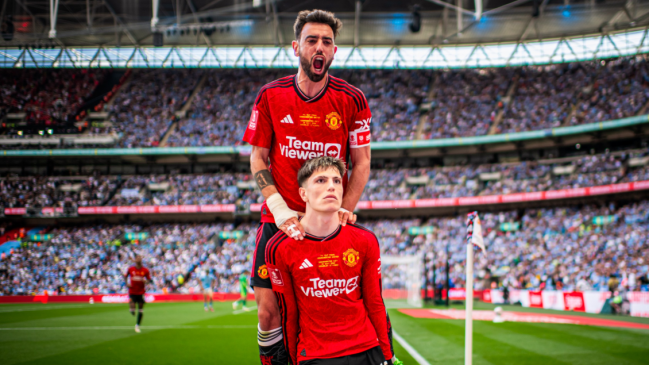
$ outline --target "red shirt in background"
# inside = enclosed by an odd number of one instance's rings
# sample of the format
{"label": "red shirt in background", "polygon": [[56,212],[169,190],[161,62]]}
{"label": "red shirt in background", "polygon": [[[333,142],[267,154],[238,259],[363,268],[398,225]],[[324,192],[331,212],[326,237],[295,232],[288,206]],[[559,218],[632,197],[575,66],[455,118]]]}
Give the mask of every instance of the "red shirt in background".
{"label": "red shirt in background", "polygon": [[144,267],[138,268],[134,266],[128,268],[125,278],[128,280],[130,275],[130,281],[129,294],[137,295],[141,295],[145,294],[145,285],[146,281],[150,281],[151,279],[150,273],[148,269]]}

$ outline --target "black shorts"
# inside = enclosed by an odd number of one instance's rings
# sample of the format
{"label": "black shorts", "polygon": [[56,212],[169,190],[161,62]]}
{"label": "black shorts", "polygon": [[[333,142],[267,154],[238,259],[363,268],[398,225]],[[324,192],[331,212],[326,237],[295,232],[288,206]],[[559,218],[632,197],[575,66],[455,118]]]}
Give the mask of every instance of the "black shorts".
{"label": "black shorts", "polygon": [[336,358],[324,359],[313,359],[299,362],[299,365],[384,365],[386,360],[379,345],[375,347],[356,354]]}
{"label": "black shorts", "polygon": [[280,230],[275,223],[261,223],[257,231],[256,244],[253,261],[253,267],[251,273],[251,287],[258,287],[272,289],[272,285],[270,281],[265,259],[265,251],[267,242]]}
{"label": "black shorts", "polygon": [[130,294],[129,293],[130,300],[134,302],[135,303],[143,304],[145,303],[144,299],[144,295]]}

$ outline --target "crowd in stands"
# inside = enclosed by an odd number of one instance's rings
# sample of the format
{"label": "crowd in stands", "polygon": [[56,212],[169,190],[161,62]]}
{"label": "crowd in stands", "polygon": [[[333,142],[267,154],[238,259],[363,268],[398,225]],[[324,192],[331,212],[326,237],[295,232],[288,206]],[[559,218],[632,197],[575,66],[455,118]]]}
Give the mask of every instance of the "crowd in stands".
{"label": "crowd in stands", "polygon": [[[153,283],[148,286],[148,292],[161,292],[165,290],[187,293],[199,291],[198,272],[205,269],[213,271],[218,278],[214,290],[221,292],[232,292],[238,289],[237,279],[240,273],[251,264],[251,253],[254,248],[254,229],[249,223],[237,227],[245,232],[244,238],[237,240],[218,238],[219,232],[230,232],[233,228],[232,224],[158,224],[154,225],[95,225],[56,228],[47,233],[53,235],[50,242],[28,243],[1,258],[0,263],[0,295],[13,295],[39,293],[80,294],[95,294],[122,293],[126,291],[126,284],[123,276],[127,268],[132,265],[135,255],[143,256],[143,264],[152,270]],[[126,233],[146,233],[149,237],[142,239],[127,239]],[[179,275],[189,279],[181,285],[178,279]]]}
{"label": "crowd in stands", "polygon": [[[217,278],[214,290],[221,292],[237,292],[237,278],[240,273],[251,268],[257,223],[244,223],[236,227],[231,224],[215,224],[87,225],[54,228],[47,232],[53,236],[49,242],[27,243],[0,257],[0,293],[4,295],[29,294],[44,292],[65,294],[126,293],[123,275],[136,254],[143,255],[144,263],[153,272],[153,283],[149,288],[150,292],[176,291],[182,293],[194,293],[200,290],[198,276],[204,270],[213,271]],[[496,286],[506,286],[510,288],[610,291],[610,277],[617,277],[619,289],[649,290],[649,200],[622,205],[606,205],[484,213],[481,218],[488,254],[476,253],[476,289],[484,289]],[[464,283],[466,216],[364,221],[360,223],[379,236],[382,255],[411,255],[423,252],[428,258],[427,271],[429,281],[439,287],[443,287],[447,248],[450,268],[450,287],[462,287]],[[403,288],[403,277],[396,265],[383,269],[383,280],[385,288]],[[243,237],[223,240],[218,233],[240,231]],[[414,227],[432,227],[426,235],[409,231]],[[127,238],[127,233],[147,233],[138,239]],[[178,279],[179,275],[188,279],[182,286]]]}
{"label": "crowd in stands", "polygon": [[220,204],[233,204],[247,192],[251,187],[249,183],[252,178],[249,174],[221,173],[223,174],[167,175],[135,176],[127,178],[121,189],[107,205],[197,205]]}
{"label": "crowd in stands", "polygon": [[442,198],[509,194],[513,193],[568,189],[613,184],[621,182],[641,180],[648,176],[646,166],[627,167],[627,162],[632,153],[620,152],[611,154],[588,155],[554,161],[528,161],[512,163],[488,164],[426,168],[375,169],[371,170],[370,179],[363,193],[361,200],[394,200]]}
{"label": "crowd in stands", "polygon": [[428,114],[421,138],[426,139],[448,138],[481,135],[487,134],[496,117],[497,113],[503,106],[503,100],[515,75],[515,69],[485,69],[483,70],[455,70],[438,74],[433,91],[434,95],[429,99],[431,109]]}
{"label": "crowd in stands", "polygon": [[0,206],[7,208],[16,207],[63,207],[67,202],[79,206],[96,206],[104,204],[108,199],[110,194],[117,186],[119,179],[115,177],[94,176],[72,178],[54,177],[20,177],[14,176],[0,179]]}
{"label": "crowd in stands", "polygon": [[[491,133],[508,133],[603,121],[633,116],[644,112],[649,101],[649,78],[646,56],[634,56],[605,61],[586,61],[563,64],[490,69],[433,70],[332,70],[331,74],[349,82],[364,92],[373,115],[371,127],[373,141],[392,141],[476,136]],[[159,145],[172,123],[178,121],[166,142],[166,146],[239,146],[252,109],[252,104],[263,85],[295,71],[286,69],[176,70],[151,70],[137,71],[119,92],[108,109],[113,127],[89,127],[87,133],[98,134],[117,132],[121,137],[117,143],[118,147],[154,147]],[[30,121],[49,123],[54,120],[64,120],[75,114],[84,97],[88,97],[104,74],[101,70],[22,70],[18,73],[0,72],[1,93],[0,118],[10,111],[26,111]],[[207,79],[188,107],[186,115],[176,119],[175,113],[181,110],[204,75]]]}
{"label": "crowd in stands", "polygon": [[[488,255],[476,253],[476,289],[488,289],[495,285],[518,289],[573,290],[609,291],[609,279],[613,276],[618,278],[619,286],[613,289],[642,290],[649,292],[649,200],[620,206],[586,206],[579,208],[527,209],[523,212],[514,211],[482,214],[481,218]],[[428,281],[441,289],[444,284],[447,247],[450,270],[450,287],[464,287],[464,268],[466,256],[466,216],[440,218],[400,220],[383,220],[364,223],[366,227],[374,231],[380,239],[383,255],[411,255],[421,251],[427,255]],[[404,288],[402,268],[394,266],[383,270],[384,286],[390,288]],[[409,227],[434,227],[431,234],[409,235]],[[502,223],[512,226],[517,223],[519,228],[508,228]]]}
{"label": "crowd in stands", "polygon": [[233,146],[242,144],[242,138],[250,117],[252,107],[258,92],[264,84],[271,81],[290,74],[289,70],[232,69],[225,72],[221,71],[208,73],[206,81],[201,90],[192,101],[187,118],[180,121],[177,130],[170,137],[167,143],[168,146]]}
{"label": "crowd in stands", "polygon": [[181,109],[202,77],[204,71],[192,69],[174,70],[167,70],[152,69],[148,70],[141,70],[133,75],[131,80],[120,91],[110,107],[112,128],[121,134],[118,147],[156,147],[175,118],[175,113]]}
{"label": "crowd in stands", "polygon": [[[631,150],[619,152],[580,156],[549,160],[418,168],[372,169],[361,199],[365,201],[449,198],[473,196],[480,196],[567,189],[649,180],[649,152]],[[96,206],[100,205],[123,206],[236,204],[242,206],[263,202],[263,198],[249,173],[181,174],[173,174],[100,177],[96,176],[84,177],[75,180],[70,178],[18,177],[0,179],[0,207],[21,207],[36,206],[43,207],[62,206],[66,202],[73,202],[79,206]],[[634,158],[643,160],[644,164],[632,166],[629,162]]]}
{"label": "crowd in stands", "polygon": [[49,127],[72,120],[82,105],[108,73],[104,70],[92,69],[75,70],[67,69],[50,69],[46,70],[34,69],[27,70],[3,70],[0,74],[0,119],[4,118],[8,113],[25,113],[25,123]]}

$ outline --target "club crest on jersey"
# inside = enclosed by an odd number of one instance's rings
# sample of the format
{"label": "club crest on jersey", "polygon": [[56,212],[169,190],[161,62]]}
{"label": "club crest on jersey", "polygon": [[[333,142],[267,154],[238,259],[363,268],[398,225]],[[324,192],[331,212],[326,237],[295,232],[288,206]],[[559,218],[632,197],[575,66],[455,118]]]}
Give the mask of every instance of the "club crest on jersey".
{"label": "club crest on jersey", "polygon": [[354,267],[359,261],[360,259],[359,252],[351,248],[349,249],[343,253],[343,257],[342,259],[345,264],[350,267]]}
{"label": "club crest on jersey", "polygon": [[339,129],[342,126],[343,122],[342,117],[336,112],[332,112],[326,115],[325,123],[330,129],[335,130]]}
{"label": "club crest on jersey", "polygon": [[269,277],[268,270],[266,265],[263,265],[258,268],[258,274],[261,279],[266,279]]}

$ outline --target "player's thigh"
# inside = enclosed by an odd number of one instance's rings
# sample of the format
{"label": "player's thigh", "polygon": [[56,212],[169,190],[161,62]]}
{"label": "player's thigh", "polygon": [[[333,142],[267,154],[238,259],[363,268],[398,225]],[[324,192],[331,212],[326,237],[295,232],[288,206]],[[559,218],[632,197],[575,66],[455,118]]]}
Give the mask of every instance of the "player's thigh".
{"label": "player's thigh", "polygon": [[254,292],[255,296],[255,300],[259,309],[259,310],[271,312],[279,314],[279,308],[276,297],[272,289],[257,287]]}
{"label": "player's thigh", "polygon": [[261,223],[257,231],[256,240],[256,245],[254,255],[253,267],[251,273],[251,286],[256,289],[260,288],[273,289],[270,281],[265,258],[266,245],[270,240],[279,230],[274,223]]}

